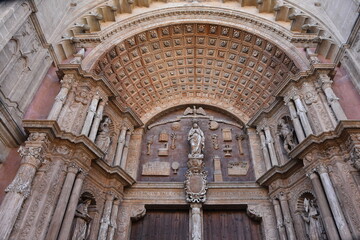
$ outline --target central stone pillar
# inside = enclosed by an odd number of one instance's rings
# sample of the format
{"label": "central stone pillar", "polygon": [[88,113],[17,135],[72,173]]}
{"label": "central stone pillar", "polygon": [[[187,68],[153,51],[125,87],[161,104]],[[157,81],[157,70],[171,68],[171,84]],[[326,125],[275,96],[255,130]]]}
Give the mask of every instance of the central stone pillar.
{"label": "central stone pillar", "polygon": [[202,227],[201,210],[202,204],[191,204],[191,222],[192,220],[191,239],[194,240],[202,240]]}
{"label": "central stone pillar", "polygon": [[202,240],[202,224],[201,211],[202,203],[206,202],[207,180],[207,173],[204,169],[204,157],[203,152],[205,141],[205,137],[202,131],[198,125],[196,121],[194,121],[193,126],[190,130],[188,136],[188,140],[190,144],[190,153],[188,156],[188,161],[187,163],[188,169],[185,175],[186,179],[185,183],[186,201],[191,203],[191,240]]}

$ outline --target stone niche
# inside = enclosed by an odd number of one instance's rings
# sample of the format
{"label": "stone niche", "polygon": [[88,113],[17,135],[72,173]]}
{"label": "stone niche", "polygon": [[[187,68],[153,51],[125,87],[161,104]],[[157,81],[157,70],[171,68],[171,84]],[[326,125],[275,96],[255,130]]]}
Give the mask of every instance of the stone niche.
{"label": "stone niche", "polygon": [[[230,115],[213,109],[209,109],[204,106],[199,111],[199,106],[196,106],[195,116],[193,106],[186,106],[161,114],[161,116],[151,121],[146,127],[143,139],[141,150],[140,164],[138,172],[138,181],[146,181],[165,182],[174,181],[181,182],[185,180],[185,175],[190,147],[188,140],[188,133],[192,126],[193,120],[196,119],[205,136],[204,162],[205,164],[204,170],[208,172],[208,181],[213,183],[216,174],[216,182],[227,181],[251,181],[255,180],[248,138],[246,134],[246,130],[242,127],[242,123]],[[242,149],[241,150],[237,136],[242,136],[240,144]],[[231,154],[226,150],[231,147]],[[217,159],[216,165],[213,159]],[[226,134],[224,140],[224,129]],[[173,168],[175,162],[177,167]],[[165,139],[165,132],[168,137]]]}

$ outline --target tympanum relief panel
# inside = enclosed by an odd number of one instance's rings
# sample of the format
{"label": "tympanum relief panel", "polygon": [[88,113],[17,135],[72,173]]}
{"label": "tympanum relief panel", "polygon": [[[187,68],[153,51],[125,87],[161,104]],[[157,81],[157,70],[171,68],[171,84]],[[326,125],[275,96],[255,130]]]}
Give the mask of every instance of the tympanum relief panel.
{"label": "tympanum relief panel", "polygon": [[250,180],[254,180],[253,166],[251,160],[248,138],[246,131],[243,126],[231,117],[226,115],[204,107],[196,107],[190,106],[180,108],[161,117],[150,123],[144,135],[141,149],[140,166],[138,173],[138,179],[141,181],[183,181],[187,166],[188,155],[190,151],[190,146],[189,141],[191,138],[190,133],[195,122],[202,131],[204,141],[203,150],[205,169],[208,173],[208,181],[213,182]]}

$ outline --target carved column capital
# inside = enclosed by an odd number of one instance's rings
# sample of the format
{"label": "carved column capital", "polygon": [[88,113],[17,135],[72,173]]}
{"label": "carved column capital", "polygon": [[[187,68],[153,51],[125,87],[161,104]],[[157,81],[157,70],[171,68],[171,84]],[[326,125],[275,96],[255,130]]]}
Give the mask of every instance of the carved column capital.
{"label": "carved column capital", "polygon": [[68,173],[72,173],[76,174],[78,173],[80,168],[79,167],[76,163],[71,162],[71,163],[68,164],[67,171]]}
{"label": "carved column capital", "polygon": [[287,199],[287,197],[285,193],[284,192],[280,192],[278,196],[279,200],[282,201],[286,201]]}
{"label": "carved column capital", "polygon": [[72,84],[75,80],[75,75],[73,74],[65,74],[63,78],[60,82],[62,87],[65,88],[70,89],[72,85]]}
{"label": "carved column capital", "polygon": [[322,163],[321,165],[320,165],[316,168],[318,173],[320,174],[324,173],[328,173],[328,167],[323,165]]}
{"label": "carved column capital", "polygon": [[360,148],[356,147],[354,147],[350,153],[350,162],[353,167],[358,170],[360,170]]}
{"label": "carved column capital", "polygon": [[84,180],[85,178],[88,174],[84,169],[80,168],[79,167],[79,172],[77,176],[77,178]]}

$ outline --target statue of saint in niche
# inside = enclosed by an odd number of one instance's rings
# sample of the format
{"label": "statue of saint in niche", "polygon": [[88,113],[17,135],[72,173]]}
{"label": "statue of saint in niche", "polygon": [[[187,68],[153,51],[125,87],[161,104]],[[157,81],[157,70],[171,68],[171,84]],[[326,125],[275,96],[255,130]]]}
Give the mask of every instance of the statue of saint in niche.
{"label": "statue of saint in niche", "polygon": [[282,137],[284,142],[283,145],[284,148],[288,153],[295,147],[294,138],[293,132],[289,124],[285,122],[285,120],[284,119],[280,119],[279,124],[279,130],[280,134]]}
{"label": "statue of saint in niche", "polygon": [[193,125],[189,132],[188,136],[188,140],[190,144],[191,149],[190,152],[190,156],[193,157],[197,157],[202,158],[203,156],[203,152],[205,144],[205,139],[203,131],[202,131],[198,125],[198,123],[194,121],[193,124]]}
{"label": "statue of saint in niche", "polygon": [[105,117],[103,121],[100,125],[100,129],[99,130],[98,135],[95,142],[98,147],[106,154],[108,151],[109,147],[111,143],[110,129],[111,119],[107,117]]}
{"label": "statue of saint in niche", "polygon": [[88,239],[90,232],[90,226],[89,226],[92,219],[88,214],[88,208],[91,203],[91,199],[86,199],[86,200],[80,203],[77,208],[75,214],[75,222],[74,231],[71,239],[74,240],[84,240]]}
{"label": "statue of saint in niche", "polygon": [[304,207],[305,211],[302,215],[303,220],[305,221],[306,229],[306,233],[309,239],[312,240],[319,240],[328,239],[323,235],[322,226],[320,221],[320,217],[319,213],[316,208],[314,202],[314,200],[308,200],[306,197],[304,200]]}

